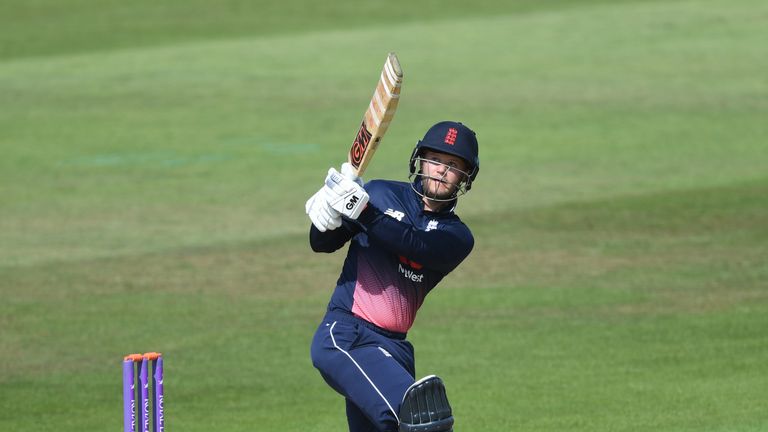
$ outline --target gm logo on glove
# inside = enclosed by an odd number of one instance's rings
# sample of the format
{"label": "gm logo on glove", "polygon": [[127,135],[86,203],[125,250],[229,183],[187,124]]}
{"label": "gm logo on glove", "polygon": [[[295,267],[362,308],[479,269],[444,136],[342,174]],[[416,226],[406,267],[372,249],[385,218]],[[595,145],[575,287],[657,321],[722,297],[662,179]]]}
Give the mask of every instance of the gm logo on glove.
{"label": "gm logo on glove", "polygon": [[326,178],[324,188],[329,205],[344,216],[351,219],[356,219],[365,207],[369,200],[369,196],[365,190],[356,182],[339,173],[335,168],[330,168]]}

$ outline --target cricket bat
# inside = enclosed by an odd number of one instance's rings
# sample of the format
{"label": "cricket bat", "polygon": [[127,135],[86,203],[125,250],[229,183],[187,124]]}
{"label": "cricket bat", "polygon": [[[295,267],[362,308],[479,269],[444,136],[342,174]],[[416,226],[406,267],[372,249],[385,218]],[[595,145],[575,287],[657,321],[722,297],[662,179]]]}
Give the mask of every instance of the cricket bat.
{"label": "cricket bat", "polygon": [[365,114],[359,130],[349,152],[348,161],[352,166],[357,176],[362,176],[379,145],[397,109],[403,76],[402,70],[395,53],[389,53],[381,73],[380,78]]}

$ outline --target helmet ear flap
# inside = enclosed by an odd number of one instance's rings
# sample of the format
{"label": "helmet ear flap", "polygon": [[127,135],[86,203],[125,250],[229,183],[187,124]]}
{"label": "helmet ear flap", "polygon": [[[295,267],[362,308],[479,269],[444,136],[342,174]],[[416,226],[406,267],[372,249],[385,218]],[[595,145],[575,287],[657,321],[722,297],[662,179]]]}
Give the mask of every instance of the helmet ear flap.
{"label": "helmet ear flap", "polygon": [[468,192],[471,188],[472,184],[474,180],[477,175],[478,170],[477,166],[473,166],[471,172],[467,174],[467,178],[465,180],[465,190]]}
{"label": "helmet ear flap", "polygon": [[417,171],[417,159],[419,154],[420,148],[419,144],[422,143],[419,141],[413,151],[409,161],[409,171],[411,175],[414,175]]}

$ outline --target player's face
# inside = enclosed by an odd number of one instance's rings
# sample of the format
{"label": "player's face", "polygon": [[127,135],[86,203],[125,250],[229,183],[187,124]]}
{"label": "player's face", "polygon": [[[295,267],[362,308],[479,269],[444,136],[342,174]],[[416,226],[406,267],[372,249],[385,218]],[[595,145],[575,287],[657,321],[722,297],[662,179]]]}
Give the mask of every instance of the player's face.
{"label": "player's face", "polygon": [[461,182],[465,180],[468,167],[466,162],[461,158],[456,156],[427,149],[422,155],[422,167],[423,181],[422,185],[426,197],[440,199],[448,199],[454,194]]}

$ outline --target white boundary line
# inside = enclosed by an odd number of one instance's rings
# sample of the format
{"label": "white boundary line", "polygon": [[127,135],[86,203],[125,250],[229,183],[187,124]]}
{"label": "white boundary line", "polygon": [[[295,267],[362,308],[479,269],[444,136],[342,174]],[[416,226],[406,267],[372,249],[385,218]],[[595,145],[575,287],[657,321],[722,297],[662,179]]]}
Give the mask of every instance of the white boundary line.
{"label": "white boundary line", "polygon": [[329,333],[333,343],[334,347],[346,355],[353,363],[363,375],[377,393],[387,405],[394,416],[398,423],[400,422],[398,417],[391,405],[368,376],[362,368],[353,358],[348,352],[340,348],[337,344],[333,335],[333,329],[338,322],[334,321],[330,328]]}

